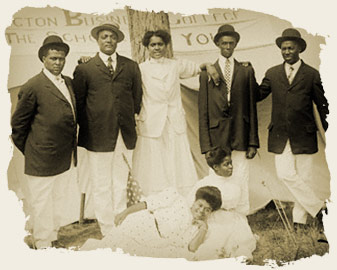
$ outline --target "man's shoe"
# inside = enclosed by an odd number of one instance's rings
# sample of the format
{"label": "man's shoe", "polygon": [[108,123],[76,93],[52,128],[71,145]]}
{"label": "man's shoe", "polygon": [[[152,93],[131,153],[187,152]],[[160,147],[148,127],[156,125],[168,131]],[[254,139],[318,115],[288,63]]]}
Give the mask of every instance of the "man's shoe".
{"label": "man's shoe", "polygon": [[308,229],[308,225],[307,224],[299,223],[294,222],[293,224],[294,230],[295,232],[304,231]]}
{"label": "man's shoe", "polygon": [[54,240],[56,241],[52,241],[52,247],[57,248],[66,248],[66,246],[58,241],[59,240]]}

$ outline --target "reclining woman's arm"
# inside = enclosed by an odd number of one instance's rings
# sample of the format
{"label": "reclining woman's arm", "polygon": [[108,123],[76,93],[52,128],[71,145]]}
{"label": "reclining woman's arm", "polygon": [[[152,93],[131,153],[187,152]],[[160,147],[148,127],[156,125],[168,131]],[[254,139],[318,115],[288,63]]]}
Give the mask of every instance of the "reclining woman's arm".
{"label": "reclining woman's arm", "polygon": [[146,202],[139,202],[127,208],[123,211],[121,213],[117,214],[114,221],[116,226],[120,225],[128,215],[139,211],[147,209],[147,205]]}
{"label": "reclining woman's arm", "polygon": [[196,235],[190,242],[188,246],[188,250],[192,252],[196,252],[201,244],[204,242],[208,229],[207,222],[200,220],[196,220],[195,222],[199,224],[199,229]]}

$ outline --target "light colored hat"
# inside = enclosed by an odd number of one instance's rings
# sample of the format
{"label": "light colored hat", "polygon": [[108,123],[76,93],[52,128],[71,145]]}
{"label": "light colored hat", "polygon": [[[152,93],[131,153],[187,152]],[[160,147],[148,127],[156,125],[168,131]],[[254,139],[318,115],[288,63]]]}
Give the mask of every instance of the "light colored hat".
{"label": "light colored hat", "polygon": [[282,42],[290,40],[297,41],[301,48],[301,52],[303,52],[306,48],[306,42],[305,40],[301,38],[301,35],[299,31],[293,28],[288,28],[284,30],[281,37],[279,37],[276,39],[276,43],[279,48],[281,48],[281,46]]}
{"label": "light colored hat", "polygon": [[117,42],[121,42],[124,38],[124,34],[119,30],[119,25],[116,23],[112,22],[110,23],[105,23],[95,27],[91,30],[91,34],[97,41],[98,37],[98,34],[100,31],[107,30],[114,32],[117,36]]}

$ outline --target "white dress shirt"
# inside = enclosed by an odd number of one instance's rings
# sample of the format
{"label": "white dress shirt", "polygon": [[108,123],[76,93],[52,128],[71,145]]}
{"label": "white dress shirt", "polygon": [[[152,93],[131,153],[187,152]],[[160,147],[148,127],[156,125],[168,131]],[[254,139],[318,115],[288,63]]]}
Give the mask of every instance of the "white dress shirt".
{"label": "white dress shirt", "polygon": [[68,87],[66,85],[64,80],[60,74],[56,76],[44,68],[43,71],[44,73],[52,82],[63,95],[70,104],[71,106],[74,117],[75,117],[75,114],[73,105],[69,91]]}
{"label": "white dress shirt", "polygon": [[107,55],[101,52],[99,52],[99,56],[105,64],[107,67],[108,65],[108,58],[111,57],[112,61],[112,65],[114,70],[116,70],[117,62],[117,56],[115,51],[112,55]]}
{"label": "white dress shirt", "polygon": [[[287,63],[286,62],[284,66],[286,74],[286,75],[290,83],[291,85],[291,83],[295,77],[297,72],[300,67],[302,62],[300,58],[295,64],[291,65]],[[290,70],[290,69],[292,67],[293,69],[292,74]],[[291,73],[291,75],[289,78],[289,74]]]}
{"label": "white dress shirt", "polygon": [[[230,65],[230,81],[228,89],[227,89],[228,91],[227,96],[229,102],[230,100],[230,96],[232,80],[234,71],[234,57],[232,56],[228,58]],[[225,73],[225,67],[227,59],[227,58],[226,58],[220,54],[219,59],[219,65],[220,67],[224,77],[225,77],[224,71]]]}

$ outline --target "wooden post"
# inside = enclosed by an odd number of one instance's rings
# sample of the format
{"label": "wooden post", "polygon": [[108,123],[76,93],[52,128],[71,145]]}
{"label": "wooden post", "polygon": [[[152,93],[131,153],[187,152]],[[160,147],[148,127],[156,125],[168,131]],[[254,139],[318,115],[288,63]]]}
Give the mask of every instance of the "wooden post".
{"label": "wooden post", "polygon": [[[142,44],[142,39],[145,33],[145,32],[158,30],[160,29],[165,30],[170,34],[170,29],[169,18],[168,14],[162,11],[158,13],[153,12],[149,12],[137,11],[130,8],[126,7],[127,16],[128,20],[129,32],[131,47],[131,52],[133,60],[139,63],[145,61],[148,56],[146,48]],[[172,42],[168,46],[167,53],[166,57],[171,58],[173,57]]]}

